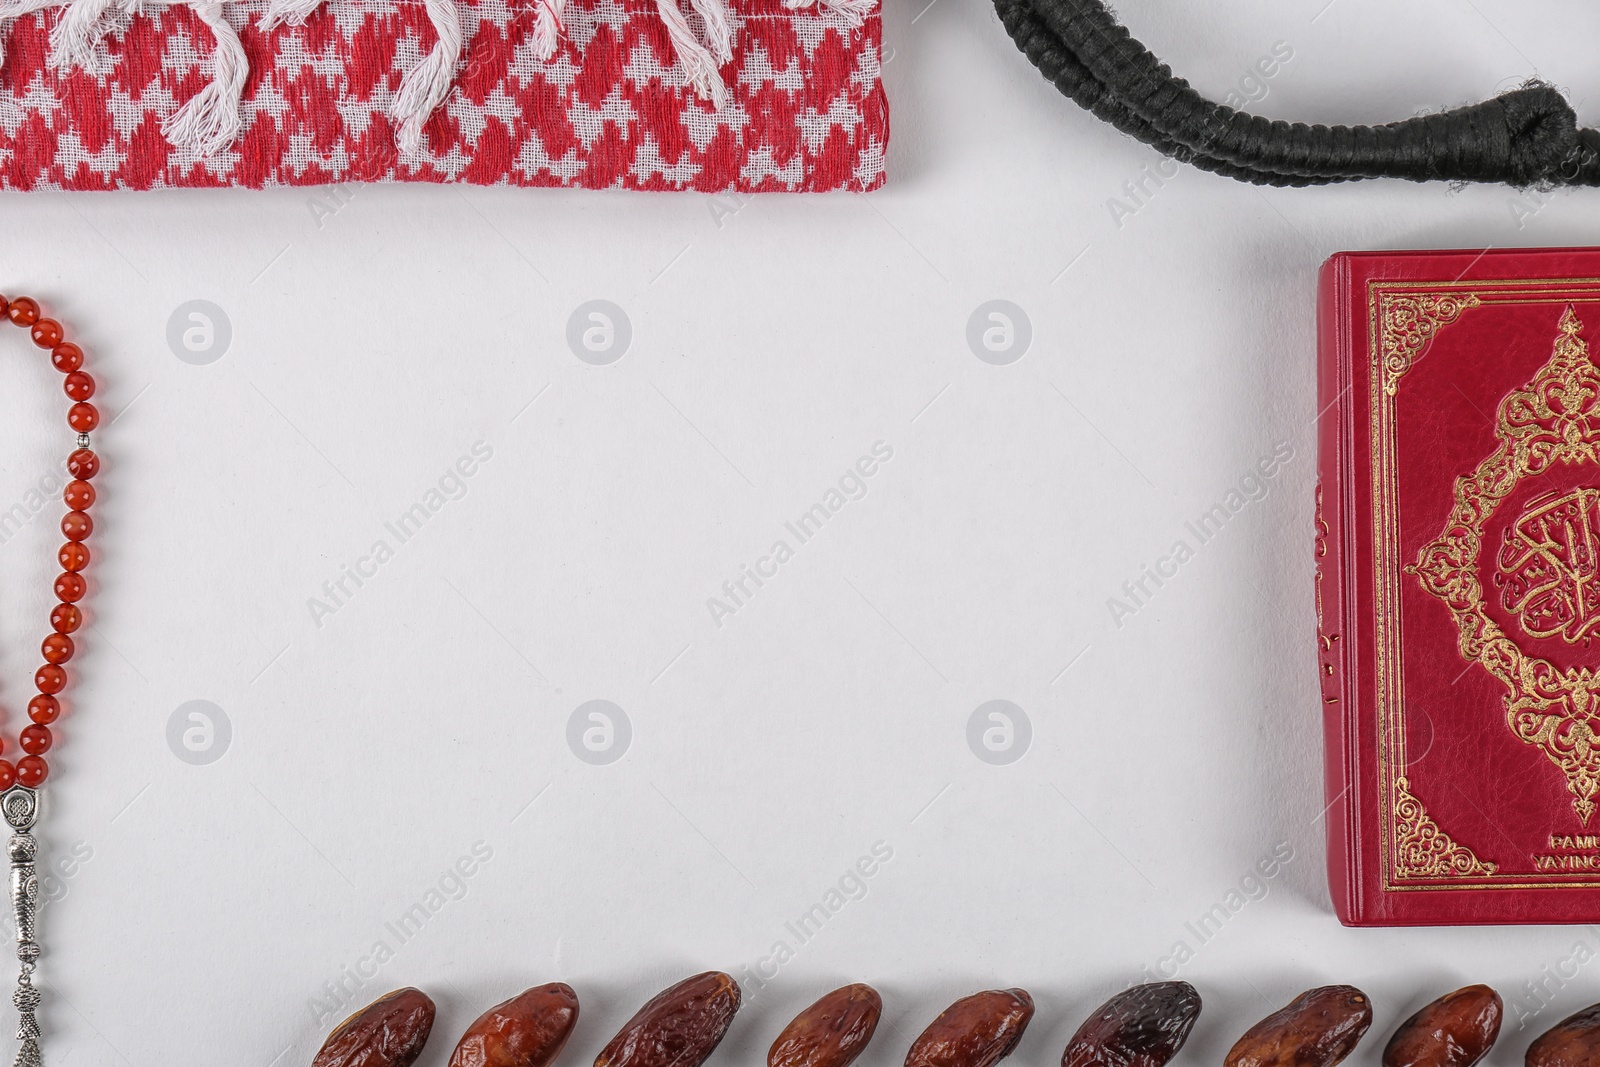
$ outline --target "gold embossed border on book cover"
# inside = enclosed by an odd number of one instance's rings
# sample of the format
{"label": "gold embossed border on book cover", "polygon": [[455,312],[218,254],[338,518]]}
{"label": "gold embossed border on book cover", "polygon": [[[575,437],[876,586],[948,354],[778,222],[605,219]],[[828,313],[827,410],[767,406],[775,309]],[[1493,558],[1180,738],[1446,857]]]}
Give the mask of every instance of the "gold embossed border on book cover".
{"label": "gold embossed border on book cover", "polygon": [[[1478,574],[1484,523],[1522,478],[1540,473],[1554,464],[1593,464],[1600,483],[1600,369],[1593,363],[1574,304],[1600,300],[1600,279],[1412,283],[1375,280],[1368,283],[1370,438],[1373,516],[1376,694],[1383,886],[1386,891],[1600,887],[1600,881],[1508,872],[1486,851],[1506,842],[1458,840],[1428,812],[1423,788],[1407,776],[1401,582],[1414,580],[1448,607],[1459,633],[1459,648],[1467,670],[1485,670],[1502,684],[1507,727],[1513,736],[1542,750],[1564,779],[1578,820],[1587,825],[1600,797],[1600,732],[1600,672],[1579,668],[1562,669],[1520,647],[1488,614]],[[1453,506],[1442,531],[1412,560],[1401,559],[1398,498],[1396,402],[1404,377],[1443,331],[1498,304],[1537,304],[1551,307],[1551,357],[1524,386],[1509,393],[1497,407],[1495,450],[1453,482]],[[1591,567],[1600,577],[1600,490],[1591,499],[1580,491],[1542,508],[1516,546],[1522,626],[1540,637],[1571,625],[1573,597],[1591,596],[1600,628],[1600,579],[1591,594],[1584,582]],[[1568,532],[1587,506],[1595,516],[1576,538],[1550,538],[1543,534],[1561,521]]]}

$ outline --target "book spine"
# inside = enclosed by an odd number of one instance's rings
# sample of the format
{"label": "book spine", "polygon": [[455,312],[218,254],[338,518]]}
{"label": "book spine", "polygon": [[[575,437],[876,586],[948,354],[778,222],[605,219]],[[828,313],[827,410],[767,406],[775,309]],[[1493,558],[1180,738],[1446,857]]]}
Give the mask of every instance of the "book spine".
{"label": "book spine", "polygon": [[1353,426],[1350,421],[1352,358],[1350,267],[1347,255],[1337,254],[1324,263],[1319,280],[1318,311],[1318,473],[1315,530],[1318,692],[1322,707],[1325,765],[1325,820],[1330,894],[1338,919],[1349,926],[1363,923],[1358,815],[1354,705],[1348,690],[1345,578]]}

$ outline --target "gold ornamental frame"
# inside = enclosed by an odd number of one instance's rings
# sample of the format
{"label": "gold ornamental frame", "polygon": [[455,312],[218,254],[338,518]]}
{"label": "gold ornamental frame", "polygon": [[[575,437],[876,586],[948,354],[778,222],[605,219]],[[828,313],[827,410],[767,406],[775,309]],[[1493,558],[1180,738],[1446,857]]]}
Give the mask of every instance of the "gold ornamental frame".
{"label": "gold ornamental frame", "polygon": [[[1480,524],[1526,472],[1514,474],[1519,455],[1537,464],[1533,429],[1520,422],[1509,443],[1503,425],[1508,407],[1527,413],[1543,409],[1525,397],[1541,388],[1560,388],[1575,371],[1595,402],[1594,443],[1581,459],[1600,465],[1600,373],[1590,361],[1572,303],[1600,300],[1600,279],[1424,283],[1368,281],[1368,365],[1374,552],[1376,707],[1381,815],[1380,858],[1384,891],[1420,891],[1600,887],[1591,875],[1502,873],[1503,866],[1453,838],[1428,812],[1407,772],[1402,641],[1401,584],[1406,574],[1448,605],[1460,631],[1460,647],[1470,669],[1484,669],[1507,685],[1507,718],[1514,736],[1547,752],[1566,746],[1590,776],[1573,790],[1574,801],[1594,801],[1600,790],[1600,736],[1586,748],[1589,735],[1564,724],[1552,696],[1550,680],[1563,674],[1545,661],[1523,654],[1483,611],[1475,564],[1482,537],[1471,547],[1450,533],[1458,516]],[[1400,557],[1395,404],[1404,375],[1428,353],[1437,333],[1480,309],[1498,304],[1551,304],[1565,325],[1556,331],[1556,352],[1534,380],[1502,401],[1497,426],[1498,449],[1473,474],[1457,479],[1455,505],[1445,531],[1422,551],[1416,566],[1405,566]],[[1600,695],[1600,675],[1587,671],[1584,692]],[[1564,443],[1551,450],[1551,457],[1576,455]],[[1582,696],[1559,707],[1577,709]],[[1486,484],[1492,488],[1480,495],[1473,487]],[[1519,696],[1514,683],[1533,697]]]}

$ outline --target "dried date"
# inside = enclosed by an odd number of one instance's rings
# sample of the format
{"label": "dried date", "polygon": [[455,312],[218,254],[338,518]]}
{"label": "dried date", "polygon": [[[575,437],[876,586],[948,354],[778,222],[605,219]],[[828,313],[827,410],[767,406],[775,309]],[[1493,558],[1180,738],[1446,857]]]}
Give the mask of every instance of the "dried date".
{"label": "dried date", "polygon": [[698,1067],[711,1055],[726,1033],[741,1002],[740,988],[731,976],[721,972],[707,972],[687,979],[657,994],[630,1019],[595,1059],[595,1067]]}
{"label": "dried date", "polygon": [[1019,1042],[1035,1011],[1032,997],[1022,989],[984,991],[957,1000],[936,1018],[913,1043],[906,1056],[905,1067],[990,1067],[1011,1053]]}
{"label": "dried date", "polygon": [[435,1018],[435,1003],[425,994],[416,988],[403,988],[390,993],[357,1012],[336,1027],[312,1061],[312,1067],[409,1067],[418,1059],[425,1045]]}
{"label": "dried date", "polygon": [[768,1054],[768,1067],[847,1067],[859,1056],[873,1036],[882,1012],[882,998],[872,987],[864,984],[853,984],[836,989],[822,997],[795,1017],[777,1037]]}
{"label": "dried date", "polygon": [[553,983],[532,988],[488,1010],[469,1027],[452,1054],[448,1067],[548,1067],[558,1056],[571,1034],[579,1014],[578,1000],[573,988],[563,983]]}
{"label": "dried date", "polygon": [[1371,1001],[1357,988],[1342,985],[1316,988],[1303,993],[1288,1005],[1263,1019],[1242,1036],[1226,1057],[1225,1067],[1332,1067],[1342,1061],[1355,1048],[1370,1026],[1372,1019]]}
{"label": "dried date", "polygon": [[1112,997],[1085,1021],[1066,1046],[1061,1067],[1164,1067],[1184,1045],[1200,1013],[1202,1000],[1193,986],[1185,982],[1163,982],[1136,986]]}
{"label": "dried date", "polygon": [[1499,1035],[1503,1014],[1502,1000],[1494,990],[1484,985],[1474,985],[1457,990],[1429,1003],[1400,1025],[1386,1047],[1382,1058],[1383,1067],[1471,1067],[1487,1055]]}
{"label": "dried date", "polygon": [[1600,1003],[1589,1007],[1563,1020],[1532,1043],[1526,1054],[1526,1067],[1591,1067],[1600,1062]]}

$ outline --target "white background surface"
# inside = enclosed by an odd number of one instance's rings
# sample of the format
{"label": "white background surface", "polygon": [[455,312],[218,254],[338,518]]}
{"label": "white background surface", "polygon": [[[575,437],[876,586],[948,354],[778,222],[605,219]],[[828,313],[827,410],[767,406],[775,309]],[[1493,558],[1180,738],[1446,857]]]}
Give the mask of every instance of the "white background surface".
{"label": "white background surface", "polygon": [[[360,187],[330,216],[316,191],[5,196],[0,291],[38,295],[87,348],[106,412],[90,613],[56,753],[46,834],[55,855],[88,851],[46,914],[46,1024],[52,1065],[306,1064],[331,1024],[313,1001],[384,939],[396,952],[352,1002],[415,983],[441,1008],[425,1067],[438,1067],[477,1012],[531,984],[563,979],[578,988],[584,1013],[564,1063],[585,1064],[648,994],[711,966],[744,976],[876,841],[894,856],[747,1004],[714,1063],[753,1066],[793,1012],[844,980],[873,981],[888,1007],[863,1067],[898,1064],[912,1036],[956,995],[995,985],[1025,985],[1040,1010],[1013,1062],[1050,1065],[1087,1011],[1185,941],[1207,1008],[1179,1064],[1216,1063],[1243,1029],[1309,985],[1349,980],[1374,996],[1378,1023],[1354,1062],[1375,1063],[1389,1029],[1428,998],[1473,980],[1500,987],[1510,1016],[1495,1064],[1514,1064],[1538,1030],[1600,997],[1600,963],[1538,1004],[1526,990],[1600,930],[1345,931],[1332,919],[1324,883],[1311,557],[1314,268],[1339,248],[1600,243],[1600,192],[1522,200],[1508,189],[1370,184],[1317,191],[1261,191],[1185,169],[1118,226],[1107,203],[1158,159],[1065,102],[1027,65],[979,0],[889,1],[891,184],[874,197],[753,198],[731,214],[705,196]],[[1279,118],[1379,122],[1491,95],[1536,72],[1569,90],[1589,123],[1600,119],[1599,14],[1583,3],[1353,1],[1188,5],[1129,0],[1120,12],[1135,32],[1211,97],[1225,96],[1278,41],[1294,49],[1255,109]],[[56,372],[15,332],[0,363],[0,509],[22,498],[69,446]],[[17,722],[46,620],[57,504],[0,549],[0,701]],[[855,500],[719,629],[705,604],[879,440],[894,452]],[[1119,629],[1105,604],[1281,441],[1295,456],[1228,528]],[[355,596],[317,626],[307,604],[479,440],[494,456]],[[1031,750],[1009,767],[979,762],[964,735],[973,709],[997,697],[1022,706],[1034,726]],[[569,314],[596,297],[626,309],[634,340],[614,366],[583,365],[563,340]],[[567,748],[567,716],[596,697],[626,709],[634,739],[619,763],[590,767]],[[209,367],[181,363],[166,343],[168,316],[189,299],[214,301],[232,322],[230,349]],[[979,362],[964,339],[971,311],[997,297],[1025,308],[1034,340],[1009,367]],[[165,740],[169,715],[192,699],[215,701],[232,724],[231,748],[210,766],[182,763]],[[407,945],[385,931],[479,841],[493,854]],[[1295,858],[1207,944],[1187,928],[1282,844]]]}

